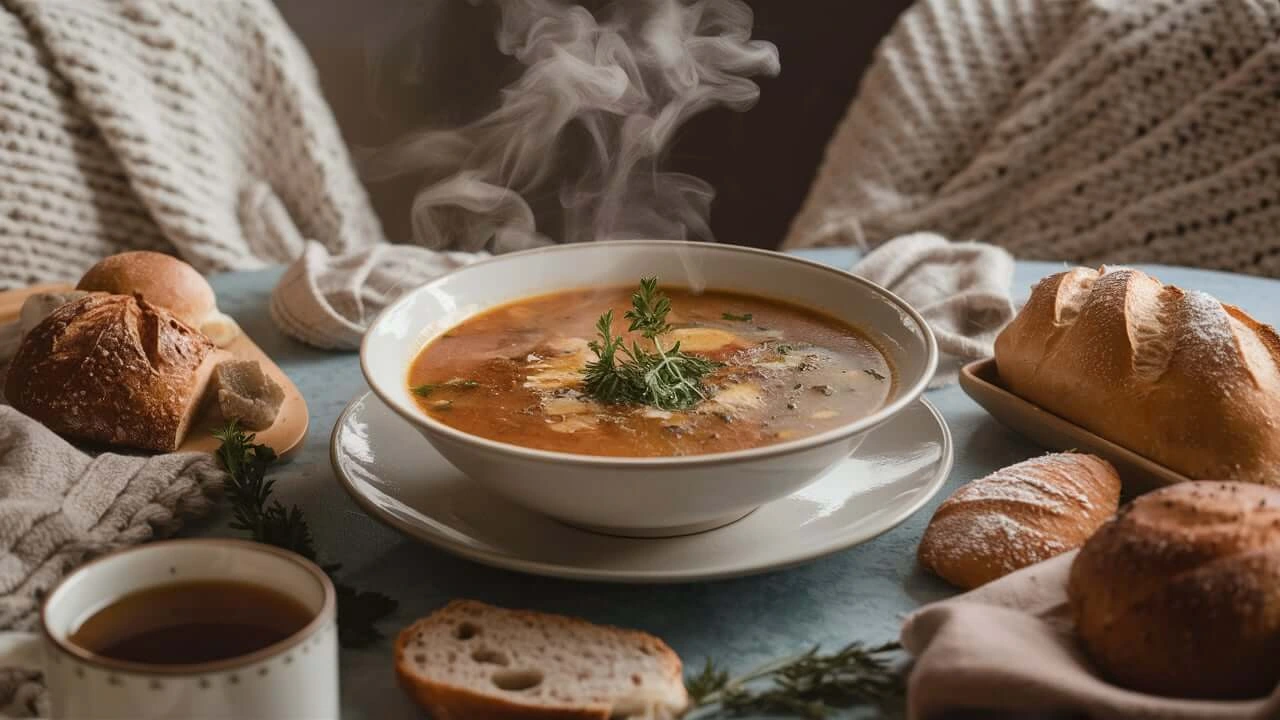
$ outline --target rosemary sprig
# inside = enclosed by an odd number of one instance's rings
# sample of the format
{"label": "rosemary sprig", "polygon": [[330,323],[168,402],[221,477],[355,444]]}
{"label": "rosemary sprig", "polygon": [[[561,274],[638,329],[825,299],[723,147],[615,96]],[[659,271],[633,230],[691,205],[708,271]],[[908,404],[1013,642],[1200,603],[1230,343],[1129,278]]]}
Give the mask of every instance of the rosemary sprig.
{"label": "rosemary sprig", "polygon": [[722,312],[722,319],[732,322],[750,322],[753,317],[753,313],[736,314],[729,312]]}
{"label": "rosemary sprig", "polygon": [[[312,561],[318,561],[313,535],[301,510],[296,505],[288,508],[271,496],[275,481],[266,477],[267,471],[277,458],[272,448],[254,442],[256,435],[242,432],[233,421],[213,434],[222,443],[215,453],[229,476],[227,491],[233,514],[231,528],[248,532],[252,540],[292,551]],[[358,590],[339,581],[336,576],[340,564],[321,565],[334,583],[337,597],[340,641],[344,647],[360,647],[368,645],[382,636],[375,624],[395,610],[398,602],[382,593]]]}
{"label": "rosemary sprig", "polygon": [[595,325],[599,338],[588,343],[597,359],[587,364],[584,373],[584,387],[588,395],[606,404],[645,404],[669,411],[688,408],[706,397],[700,380],[717,367],[718,363],[682,352],[678,341],[667,349],[660,338],[671,330],[666,318],[671,310],[670,299],[657,289],[657,278],[649,277],[641,280],[639,289],[632,296],[632,309],[625,313],[629,332],[639,332],[653,349],[648,349],[635,340],[628,346],[623,335],[614,335],[612,330],[613,314],[611,310],[601,316]]}
{"label": "rosemary sprig", "polygon": [[814,720],[826,718],[833,709],[872,704],[886,704],[902,697],[904,688],[901,676],[891,663],[891,654],[901,648],[896,642],[871,647],[855,642],[834,653],[825,654],[815,647],[804,653],[768,664],[739,677],[733,677],[708,660],[701,672],[689,678],[686,685],[694,710],[690,717],[703,720],[715,717],[740,716],[752,713],[777,714]]}

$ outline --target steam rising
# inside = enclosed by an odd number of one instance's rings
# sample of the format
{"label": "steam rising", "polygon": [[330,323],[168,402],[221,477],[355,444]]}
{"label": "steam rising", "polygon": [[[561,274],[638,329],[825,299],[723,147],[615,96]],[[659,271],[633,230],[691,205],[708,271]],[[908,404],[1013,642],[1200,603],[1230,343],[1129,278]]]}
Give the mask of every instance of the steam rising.
{"label": "steam rising", "polygon": [[744,111],[756,102],[760,89],[749,77],[779,72],[777,49],[770,43],[751,40],[752,12],[740,0],[623,0],[594,15],[583,7],[553,0],[496,0],[502,16],[496,39],[500,50],[525,66],[521,77],[502,91],[500,107],[462,129],[429,129],[373,156],[367,169],[373,178],[418,171],[426,180],[412,206],[414,242],[432,248],[505,251],[550,243],[629,238],[713,239],[707,221],[713,189],[705,182],[690,175],[659,171],[660,160],[678,128],[694,114],[716,105]]}

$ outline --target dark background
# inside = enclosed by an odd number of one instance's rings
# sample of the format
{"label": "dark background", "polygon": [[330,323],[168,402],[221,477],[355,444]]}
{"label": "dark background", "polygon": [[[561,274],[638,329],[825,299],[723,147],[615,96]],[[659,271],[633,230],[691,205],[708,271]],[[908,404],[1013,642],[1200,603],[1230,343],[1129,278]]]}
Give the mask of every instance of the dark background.
{"label": "dark background", "polygon": [[[709,181],[718,192],[712,210],[712,228],[718,241],[773,248],[781,242],[810,185],[827,142],[849,103],[878,42],[909,2],[905,0],[748,0],[756,14],[754,36],[778,45],[782,69],[780,76],[760,79],[761,101],[746,114],[714,109],[689,121],[670,150],[668,169],[686,172]],[[277,5],[309,51],[319,71],[322,85],[346,138],[359,158],[362,149],[382,146],[426,122],[461,124],[489,107],[498,89],[511,80],[511,64],[493,45],[493,8],[456,0],[277,0]],[[407,177],[369,184],[372,199],[391,241],[404,241],[409,235],[409,203],[419,181]]]}

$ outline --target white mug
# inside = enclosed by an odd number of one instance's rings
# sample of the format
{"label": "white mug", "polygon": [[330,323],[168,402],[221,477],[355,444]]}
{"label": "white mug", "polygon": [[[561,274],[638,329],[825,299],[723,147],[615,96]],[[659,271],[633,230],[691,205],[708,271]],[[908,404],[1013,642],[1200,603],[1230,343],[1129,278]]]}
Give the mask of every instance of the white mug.
{"label": "white mug", "polygon": [[[277,719],[336,720],[339,716],[338,656],[335,589],[322,569],[298,555],[258,543],[225,539],[196,539],[150,543],[111,554],[84,565],[65,578],[46,598],[41,616],[41,632],[9,645],[0,665],[11,665],[24,654],[43,668],[54,720],[84,720],[181,718],[185,720],[234,720]],[[131,593],[168,584],[194,581],[233,581],[262,586],[295,600],[313,614],[310,623],[285,640],[242,656],[214,662],[188,665],[149,665],[102,657],[74,644],[70,638],[79,625],[93,613]],[[43,658],[33,651],[43,645]]]}

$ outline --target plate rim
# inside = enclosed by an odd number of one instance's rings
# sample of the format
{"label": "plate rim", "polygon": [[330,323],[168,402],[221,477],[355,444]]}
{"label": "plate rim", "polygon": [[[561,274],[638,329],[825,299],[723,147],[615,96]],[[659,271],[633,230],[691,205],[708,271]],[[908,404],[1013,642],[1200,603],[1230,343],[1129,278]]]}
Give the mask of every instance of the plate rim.
{"label": "plate rim", "polygon": [[[942,452],[922,493],[902,510],[893,514],[874,529],[851,534],[835,543],[809,548],[781,562],[742,562],[706,570],[614,570],[586,569],[562,564],[520,559],[504,554],[475,548],[453,540],[442,533],[423,530],[419,525],[410,523],[385,512],[355,488],[355,481],[344,472],[338,458],[338,434],[357,405],[371,398],[383,402],[373,391],[366,390],[350,400],[339,415],[330,433],[329,458],[335,478],[351,500],[369,517],[407,537],[458,557],[499,569],[559,579],[627,584],[674,584],[729,579],[789,569],[870,541],[895,528],[911,517],[938,494],[945,485],[954,467],[954,444],[950,429],[944,417],[930,401],[922,395],[915,400],[931,414],[940,432]],[[671,538],[644,538],[637,542],[662,542]],[[891,424],[899,412],[875,429]]]}

